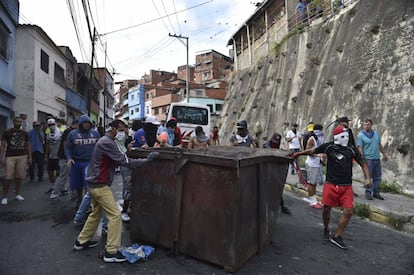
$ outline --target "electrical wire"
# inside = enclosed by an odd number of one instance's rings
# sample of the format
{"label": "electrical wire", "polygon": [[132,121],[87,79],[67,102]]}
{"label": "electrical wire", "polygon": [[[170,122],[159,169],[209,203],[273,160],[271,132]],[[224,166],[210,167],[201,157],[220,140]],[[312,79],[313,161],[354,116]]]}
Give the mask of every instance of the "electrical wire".
{"label": "electrical wire", "polygon": [[212,2],[214,0],[209,0],[204,2],[203,2],[194,6],[192,6],[188,8],[180,10],[175,13],[168,14],[159,18],[155,18],[148,21],[143,22],[138,24],[126,27],[108,32],[101,34],[101,36],[105,36],[110,34],[126,30],[140,26],[154,22],[162,19],[168,16],[180,13],[199,7],[208,3]]}
{"label": "electrical wire", "polygon": [[[176,33],[175,29],[173,25],[169,16],[167,16],[167,18],[170,24],[172,29],[174,32],[175,33]],[[164,1],[165,0],[161,0],[161,1],[165,14],[168,14]]]}
{"label": "electrical wire", "polygon": [[170,30],[164,20],[163,17],[164,18],[159,11],[154,1],[155,0],[152,0],[153,5],[156,10],[159,17],[160,18],[162,18],[161,20],[164,25],[165,29],[166,27],[167,32],[170,32]]}
{"label": "electrical wire", "polygon": [[181,29],[178,18],[178,13],[177,13],[175,0],[173,0],[174,13],[175,13],[176,20],[179,32],[180,35],[181,33]]}

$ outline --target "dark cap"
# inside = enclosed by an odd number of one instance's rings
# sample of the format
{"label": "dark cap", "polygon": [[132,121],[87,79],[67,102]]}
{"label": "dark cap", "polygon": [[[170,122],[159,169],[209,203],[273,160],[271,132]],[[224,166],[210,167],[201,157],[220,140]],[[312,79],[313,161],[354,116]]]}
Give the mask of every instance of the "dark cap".
{"label": "dark cap", "polygon": [[314,130],[323,130],[323,126],[320,124],[315,124],[314,126]]}
{"label": "dark cap", "polygon": [[33,124],[31,125],[36,126],[41,126],[40,122],[37,121],[33,121]]}
{"label": "dark cap", "polygon": [[345,117],[340,117],[338,120],[338,122],[349,122],[350,121],[347,116],[343,116]]}
{"label": "dark cap", "polygon": [[293,128],[294,127],[297,127],[299,125],[296,123],[292,123]]}
{"label": "dark cap", "polygon": [[247,129],[247,124],[246,120],[242,120],[238,122],[237,123],[236,128],[241,129]]}

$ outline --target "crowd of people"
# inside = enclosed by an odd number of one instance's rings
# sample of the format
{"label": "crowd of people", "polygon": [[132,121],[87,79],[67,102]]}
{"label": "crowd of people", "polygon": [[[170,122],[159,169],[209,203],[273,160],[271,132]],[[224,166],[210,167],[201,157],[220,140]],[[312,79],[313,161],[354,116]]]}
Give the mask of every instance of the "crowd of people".
{"label": "crowd of people", "polygon": [[[118,251],[121,241],[121,223],[131,221],[128,214],[131,197],[131,168],[137,167],[153,160],[158,154],[155,150],[145,159],[129,159],[127,152],[133,148],[157,148],[186,147],[193,150],[199,150],[220,144],[218,127],[214,126],[211,133],[206,134],[201,126],[195,128],[195,135],[185,142],[175,119],[159,122],[155,116],[149,115],[143,120],[134,120],[130,128],[125,122],[118,120],[111,122],[105,131],[99,130],[87,115],[82,115],[67,127],[60,120],[51,117],[46,120],[45,127],[38,121],[34,121],[30,130],[25,122],[27,115],[13,118],[13,127],[3,133],[0,150],[0,163],[6,167],[5,181],[3,187],[2,205],[8,204],[8,193],[11,184],[14,180],[15,200],[24,201],[21,191],[21,183],[29,174],[29,182],[33,182],[36,175],[39,182],[43,181],[43,167],[46,160],[50,186],[46,192],[52,200],[72,193],[72,198],[76,200],[77,210],[73,220],[75,224],[84,225],[75,242],[74,249],[81,250],[99,245],[92,237],[102,221],[102,233],[108,235],[103,258],[105,262],[121,262],[127,259]],[[301,134],[295,122],[284,138],[277,131],[263,144],[263,148],[280,149],[284,140],[287,144],[287,148],[299,168],[299,155],[306,155],[306,178],[310,207],[323,209],[324,238],[343,249],[347,248],[342,239],[342,234],[352,215],[354,195],[352,188],[352,172],[353,162],[357,162],[361,167],[366,179],[366,199],[385,199],[380,195],[381,171],[380,152],[387,159],[379,134],[372,129],[373,120],[367,119],[364,123],[364,128],[357,136],[356,143],[349,125],[349,118],[343,116],[337,120],[338,124],[333,131],[334,140],[326,142],[322,125],[311,122],[307,124],[305,133]],[[245,119],[236,123],[236,132],[230,137],[228,146],[258,147],[258,141],[250,134]],[[118,166],[123,182],[123,205],[120,211],[110,188],[115,170]],[[331,234],[329,227],[331,207],[343,207],[343,213],[335,232]],[[323,184],[323,194],[321,203],[316,199],[316,186]],[[281,198],[281,212],[291,214]],[[326,178],[324,181],[322,168],[326,164]],[[293,166],[290,171],[295,174]]]}

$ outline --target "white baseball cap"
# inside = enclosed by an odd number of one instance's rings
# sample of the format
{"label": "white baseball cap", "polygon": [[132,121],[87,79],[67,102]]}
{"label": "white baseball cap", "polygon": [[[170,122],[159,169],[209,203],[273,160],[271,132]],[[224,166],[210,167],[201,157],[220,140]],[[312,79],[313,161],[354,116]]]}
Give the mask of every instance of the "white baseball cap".
{"label": "white baseball cap", "polygon": [[155,125],[159,125],[161,124],[155,116],[151,115],[147,115],[145,118],[144,124],[145,123],[150,123]]}
{"label": "white baseball cap", "polygon": [[55,124],[55,119],[51,118],[47,120],[47,123],[48,125]]}

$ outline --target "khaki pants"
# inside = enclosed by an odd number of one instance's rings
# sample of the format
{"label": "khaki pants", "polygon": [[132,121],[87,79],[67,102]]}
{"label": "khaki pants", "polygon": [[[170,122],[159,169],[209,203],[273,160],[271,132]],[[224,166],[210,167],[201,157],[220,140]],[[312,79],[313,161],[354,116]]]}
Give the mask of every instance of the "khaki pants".
{"label": "khaki pants", "polygon": [[6,157],[6,168],[5,179],[8,180],[19,179],[23,179],[26,177],[26,173],[27,155],[22,155],[24,156],[12,156]]}
{"label": "khaki pants", "polygon": [[88,188],[88,191],[91,197],[93,206],[93,211],[89,216],[83,228],[78,237],[79,244],[82,244],[92,239],[99,225],[102,215],[103,210],[108,220],[108,228],[107,243],[104,249],[109,253],[116,253],[120,247],[121,241],[121,232],[122,228],[121,213],[116,203],[112,192],[109,186],[107,186],[96,188]]}

